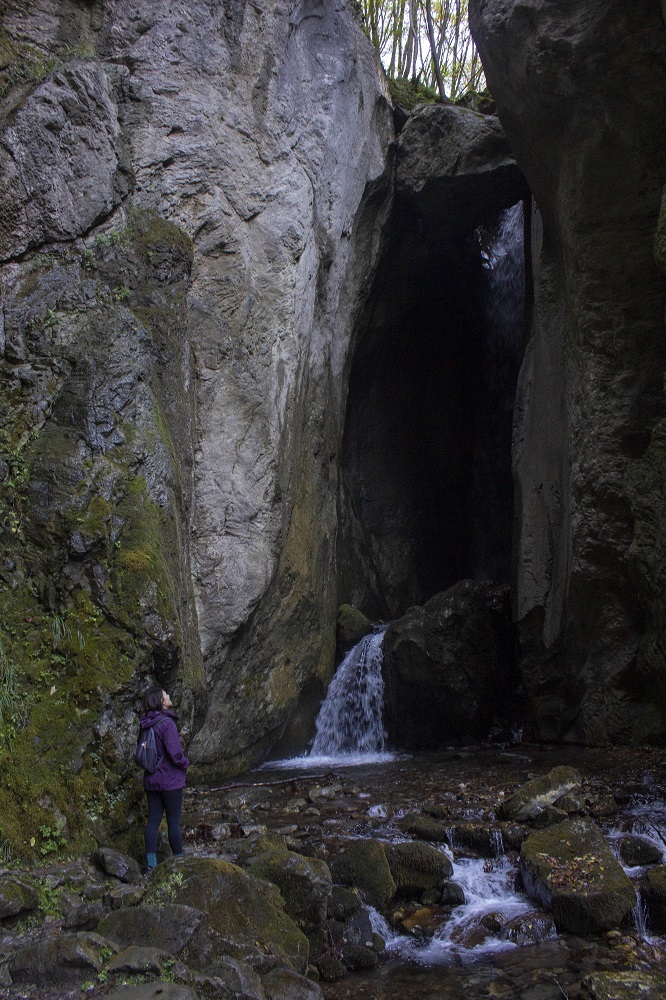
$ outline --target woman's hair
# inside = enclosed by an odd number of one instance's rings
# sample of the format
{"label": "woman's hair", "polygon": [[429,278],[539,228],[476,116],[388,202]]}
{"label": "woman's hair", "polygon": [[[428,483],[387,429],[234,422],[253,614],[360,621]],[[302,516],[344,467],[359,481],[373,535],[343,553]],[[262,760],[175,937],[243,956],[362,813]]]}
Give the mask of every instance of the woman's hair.
{"label": "woman's hair", "polygon": [[161,688],[153,688],[144,695],[143,702],[143,709],[144,713],[157,710],[162,707],[163,689]]}

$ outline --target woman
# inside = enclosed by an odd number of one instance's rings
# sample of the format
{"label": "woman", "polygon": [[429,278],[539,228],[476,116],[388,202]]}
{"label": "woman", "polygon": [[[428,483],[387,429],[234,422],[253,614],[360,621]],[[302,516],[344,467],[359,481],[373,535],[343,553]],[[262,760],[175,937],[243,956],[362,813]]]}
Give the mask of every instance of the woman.
{"label": "woman", "polygon": [[167,819],[169,844],[174,856],[182,856],[183,852],[180,820],[186,775],[189,762],[182,749],[176,724],[177,716],[171,711],[172,703],[168,694],[161,689],[151,689],[143,699],[144,715],[141,720],[141,733],[149,728],[154,727],[159,763],[154,773],[144,772],[144,788],[147,795],[149,815],[145,831],[146,864],[149,871],[157,866],[156,852],[159,828],[164,811]]}

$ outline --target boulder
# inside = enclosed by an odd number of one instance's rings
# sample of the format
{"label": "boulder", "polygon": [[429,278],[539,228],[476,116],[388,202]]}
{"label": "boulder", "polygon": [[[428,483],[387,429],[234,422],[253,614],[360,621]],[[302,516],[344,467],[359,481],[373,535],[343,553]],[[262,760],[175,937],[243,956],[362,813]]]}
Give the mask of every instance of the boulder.
{"label": "boulder", "polygon": [[[161,864],[150,880],[144,904],[132,910],[119,910],[109,916],[107,921],[143,911],[154,915],[161,910],[174,913],[176,906],[183,910],[192,929],[186,942],[178,948],[167,948],[177,954],[187,942],[188,963],[194,968],[209,968],[217,958],[233,958],[246,963],[259,972],[267,972],[279,965],[303,972],[308,968],[308,940],[284,910],[284,900],[276,886],[249,874],[233,864],[210,858],[186,858]],[[178,904],[163,903],[172,895],[179,900]],[[145,943],[137,937],[134,943]],[[137,935],[145,936],[137,927]]]}
{"label": "boulder", "polygon": [[527,184],[515,160],[505,133],[498,119],[469,109],[452,105],[423,104],[410,115],[398,138],[398,161],[396,175],[396,192],[413,206],[431,231],[441,240],[443,234],[470,233],[481,223],[513,205],[528,194]]}
{"label": "boulder", "polygon": [[114,877],[125,883],[135,883],[141,880],[141,871],[137,862],[132,858],[118,851],[108,847],[102,847],[93,852],[91,860],[101,868],[105,873]]}
{"label": "boulder", "polygon": [[439,901],[442,905],[452,907],[460,906],[465,904],[465,896],[464,889],[458,883],[447,881],[441,888],[439,896]]}
{"label": "boulder", "polygon": [[12,875],[3,875],[0,879],[0,920],[15,916],[35,910],[38,906],[38,896],[34,886],[20,878]]}
{"label": "boulder", "polygon": [[416,814],[408,814],[400,819],[397,824],[400,830],[404,833],[410,834],[420,839],[437,842],[444,842],[449,839],[448,832],[448,827],[429,817]]}
{"label": "boulder", "polygon": [[119,952],[106,966],[108,972],[113,974],[122,973],[155,975],[159,976],[163,970],[165,962],[174,959],[170,953],[160,949],[133,945],[126,948]]}
{"label": "boulder", "polygon": [[82,932],[75,934],[64,934],[60,936],[47,938],[19,948],[11,954],[7,966],[14,982],[29,982],[38,986],[69,985],[79,983],[88,978],[93,978],[101,971],[103,964],[103,956],[116,950],[112,942],[97,935]]}
{"label": "boulder", "polygon": [[385,720],[390,739],[397,745],[408,748],[436,748],[458,737],[486,736],[496,715],[501,712],[517,683],[512,660],[512,629],[508,587],[497,587],[465,580],[432,598],[424,606],[411,608],[403,617],[392,623],[386,633],[383,648],[383,670],[385,678]]}
{"label": "boulder", "polygon": [[348,968],[352,971],[360,971],[374,968],[378,965],[379,961],[377,954],[371,949],[362,945],[356,944],[348,943],[343,945],[341,951],[342,959]]}
{"label": "boulder", "polygon": [[658,865],[647,872],[642,885],[642,894],[647,907],[650,923],[658,932],[666,932],[666,865]]}
{"label": "boulder", "polygon": [[630,867],[662,864],[663,850],[651,841],[645,838],[635,835],[627,835],[620,838],[617,844],[620,856],[623,862]]}
{"label": "boulder", "polygon": [[267,1000],[260,976],[252,969],[244,963],[228,958],[216,959],[209,971],[203,973],[189,972],[188,982],[197,992],[198,996],[204,1000],[226,1000],[231,997],[241,1000]]}
{"label": "boulder", "polygon": [[331,873],[335,882],[345,885],[352,885],[359,889],[367,902],[378,909],[382,909],[394,896],[396,888],[383,846],[380,842],[372,839],[357,839],[331,863]]}
{"label": "boulder", "polygon": [[332,955],[323,955],[316,961],[316,967],[322,980],[329,982],[335,981],[345,977],[348,973],[347,966],[339,959]]}
{"label": "boulder", "polygon": [[649,1000],[661,1000],[666,994],[666,977],[659,974],[641,970],[633,971],[617,971],[595,972],[585,977],[582,982],[580,996],[582,1000]]}
{"label": "boulder", "polygon": [[323,1000],[323,994],[320,986],[315,982],[290,970],[284,969],[276,969],[262,977],[262,985],[266,995],[266,1000]]}
{"label": "boulder", "polygon": [[101,920],[98,926],[99,932],[123,947],[134,945],[141,947],[155,947],[178,956],[189,943],[205,919],[204,911],[192,906],[162,901],[156,904],[145,903],[137,906],[121,908],[113,911]]}
{"label": "boulder", "polygon": [[238,852],[237,859],[237,863],[242,866],[246,866],[254,857],[265,852],[288,851],[288,847],[284,837],[274,832],[268,832],[263,834],[255,834],[248,837],[243,841]]}
{"label": "boulder", "polygon": [[548,806],[552,806],[561,797],[580,788],[582,781],[581,775],[575,768],[559,765],[546,774],[529,782],[508,798],[503,801],[498,811],[504,819],[522,822],[533,820]]}
{"label": "boulder", "polygon": [[441,852],[424,843],[405,842],[386,846],[385,852],[396,887],[396,897],[406,899],[420,899],[423,893],[435,889],[440,889],[445,881],[452,875],[453,869],[450,860]]}
{"label": "boulder", "polygon": [[330,870],[325,862],[287,851],[268,851],[254,857],[247,866],[250,874],[273,883],[278,887],[285,901],[285,910],[300,927],[311,928],[321,925],[325,920],[332,889],[332,880]]}
{"label": "boulder", "polygon": [[63,918],[63,926],[67,929],[83,929],[94,930],[104,914],[104,907],[101,901],[88,901],[70,892],[61,891],[58,898],[58,908]]}
{"label": "boulder", "polygon": [[599,933],[618,927],[627,917],[636,904],[636,892],[597,826],[589,820],[577,819],[566,821],[534,833],[522,843],[520,857],[520,871],[528,895],[546,909],[551,910],[558,930],[582,935]]}
{"label": "boulder", "polygon": [[556,936],[555,920],[551,914],[535,911],[514,918],[504,923],[499,933],[500,940],[511,941],[520,946],[525,945],[536,944]]}
{"label": "boulder", "polygon": [[341,886],[333,886],[328,906],[328,916],[332,919],[343,921],[354,914],[361,909],[362,905],[358,892]]}
{"label": "boulder", "polygon": [[343,656],[354,646],[373,630],[372,622],[360,611],[348,604],[343,604],[338,608],[337,623],[337,646],[339,654]]}

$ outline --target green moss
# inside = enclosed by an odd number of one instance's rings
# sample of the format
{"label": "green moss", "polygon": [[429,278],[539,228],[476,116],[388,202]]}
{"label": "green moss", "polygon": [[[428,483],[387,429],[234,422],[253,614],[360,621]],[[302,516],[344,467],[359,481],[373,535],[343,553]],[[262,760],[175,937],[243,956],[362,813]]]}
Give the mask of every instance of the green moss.
{"label": "green moss", "polygon": [[388,79],[390,93],[392,102],[405,108],[411,110],[420,104],[437,102],[438,96],[435,90],[426,86],[419,82],[402,77]]}

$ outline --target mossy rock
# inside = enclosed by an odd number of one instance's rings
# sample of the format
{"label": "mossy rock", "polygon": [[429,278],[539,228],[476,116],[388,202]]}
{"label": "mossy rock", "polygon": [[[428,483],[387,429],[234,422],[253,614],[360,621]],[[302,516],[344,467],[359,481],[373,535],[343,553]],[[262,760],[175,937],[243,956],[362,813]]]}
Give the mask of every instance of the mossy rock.
{"label": "mossy rock", "polygon": [[337,857],[330,866],[334,881],[343,885],[352,885],[359,889],[369,904],[379,909],[384,908],[395,895],[396,887],[383,846],[379,841],[372,839],[359,839]]}
{"label": "mossy rock", "polygon": [[662,198],[656,234],[654,244],[654,255],[655,261],[660,270],[666,275],[666,185],[662,192]]}
{"label": "mossy rock", "polygon": [[582,782],[581,776],[577,770],[567,766],[557,766],[546,774],[527,783],[502,803],[498,811],[502,818],[519,822],[526,822],[532,820],[546,807],[552,805],[563,796],[579,789]]}
{"label": "mossy rock", "polygon": [[384,847],[391,873],[396,885],[396,896],[405,899],[420,899],[422,893],[439,888],[452,874],[452,865],[449,859],[439,851],[424,843],[407,842]]}
{"label": "mossy rock", "polygon": [[618,927],[626,918],[636,904],[636,892],[597,826],[589,820],[569,820],[534,833],[522,844],[520,859],[521,875],[528,895],[546,909],[551,909],[558,930],[582,935],[599,933]]}
{"label": "mossy rock", "polygon": [[328,904],[332,889],[332,881],[330,869],[324,861],[308,858],[293,852],[277,850],[264,852],[252,859],[248,867],[250,874],[259,878],[268,880],[279,888],[285,901],[285,910],[299,926],[310,929],[323,923],[326,919]]}
{"label": "mossy rock", "polygon": [[337,643],[339,652],[342,656],[355,646],[367,635],[372,632],[373,628],[372,622],[359,610],[348,604],[344,604],[339,607],[337,617]]}
{"label": "mossy rock", "polygon": [[666,977],[641,970],[637,971],[624,971],[594,972],[582,981],[580,994],[581,1000],[647,1000],[662,1000],[666,993]]}
{"label": "mossy rock", "polygon": [[436,842],[444,842],[448,840],[448,828],[432,818],[418,814],[408,814],[399,821],[398,826],[402,832],[407,833],[420,839]]}
{"label": "mossy rock", "polygon": [[230,957],[245,962],[262,974],[277,966],[289,967],[302,974],[307,969],[309,949],[308,940],[284,910],[284,900],[276,885],[252,876],[237,866],[217,859],[203,858],[185,858],[162,864],[151,878],[145,902],[159,904],[171,898],[182,904],[203,911],[207,919],[188,945],[188,963],[197,969],[207,967],[217,957]]}
{"label": "mossy rock", "polygon": [[18,916],[23,913],[34,911],[38,906],[38,896],[35,888],[21,879],[10,875],[5,875],[0,878],[0,920]]}
{"label": "mossy rock", "polygon": [[284,853],[288,852],[289,848],[284,837],[278,834],[271,832],[266,833],[249,837],[242,844],[238,852],[237,859],[237,863],[244,867],[259,855],[265,852],[271,852],[280,851]]}
{"label": "mossy rock", "polygon": [[125,907],[112,912],[101,920],[98,927],[100,933],[122,947],[136,946],[144,948],[156,948],[178,956],[191,941],[205,920],[205,914],[198,908],[178,903],[167,903],[163,901],[156,904],[142,904],[135,907]]}
{"label": "mossy rock", "polygon": [[653,865],[660,865],[663,858],[663,852],[656,844],[639,836],[633,835],[627,835],[620,838],[618,845],[619,854],[623,862],[630,867]]}
{"label": "mossy rock", "polygon": [[661,932],[666,931],[666,865],[658,865],[648,871],[642,885],[642,893],[648,910],[649,920],[654,929]]}
{"label": "mossy rock", "polygon": [[333,886],[328,907],[328,916],[333,920],[343,921],[352,916],[361,909],[362,905],[359,895],[355,890],[340,886]]}

